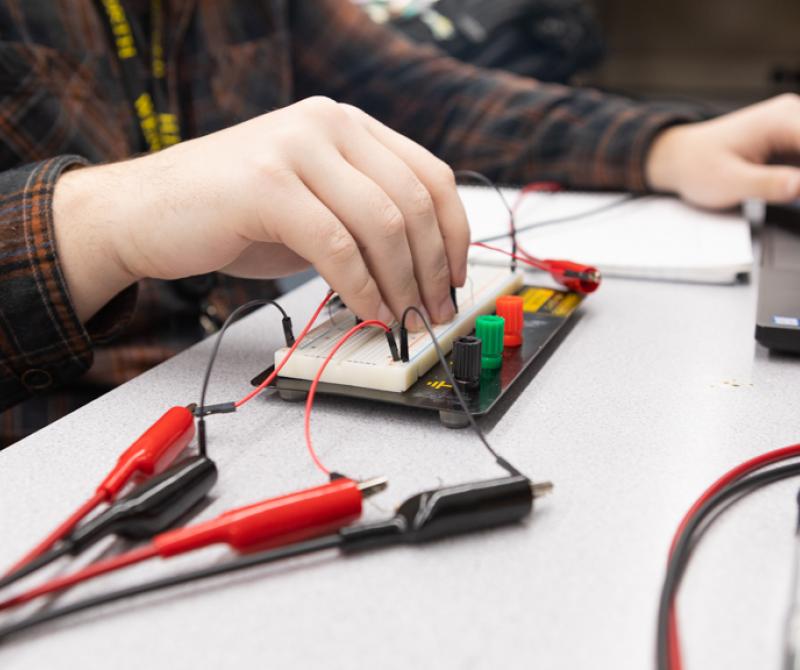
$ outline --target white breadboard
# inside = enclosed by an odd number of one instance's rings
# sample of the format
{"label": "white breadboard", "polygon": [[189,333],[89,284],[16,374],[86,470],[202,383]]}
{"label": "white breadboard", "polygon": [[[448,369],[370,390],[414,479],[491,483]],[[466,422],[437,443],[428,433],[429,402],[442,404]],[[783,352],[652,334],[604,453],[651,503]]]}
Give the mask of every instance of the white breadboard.
{"label": "white breadboard", "polygon": [[[403,393],[438,361],[435,349],[427,332],[409,333],[409,362],[392,361],[384,332],[378,329],[368,328],[354,334],[337,353],[324,372],[320,381]],[[472,266],[465,287],[457,290],[458,314],[450,323],[435,326],[434,331],[443,351],[449,352],[455,339],[472,331],[477,316],[495,312],[495,300],[498,296],[513,293],[522,286],[522,273],[512,273],[506,268],[502,270]],[[310,331],[282,369],[279,376],[310,380],[314,378],[320,366],[337,341],[355,324],[355,316],[345,308],[340,308],[319,325]],[[275,366],[282,361],[288,349],[283,348],[275,352]]]}

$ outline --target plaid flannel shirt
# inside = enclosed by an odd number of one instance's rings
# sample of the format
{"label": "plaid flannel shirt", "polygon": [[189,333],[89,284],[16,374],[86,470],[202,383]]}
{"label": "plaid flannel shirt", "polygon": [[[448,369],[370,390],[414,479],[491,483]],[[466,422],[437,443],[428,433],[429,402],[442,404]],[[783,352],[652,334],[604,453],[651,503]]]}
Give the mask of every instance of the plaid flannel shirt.
{"label": "plaid flannel shirt", "polygon": [[[665,126],[697,118],[691,111],[643,105],[595,91],[543,84],[495,71],[484,71],[453,61],[430,48],[414,45],[370,21],[347,0],[167,0],[167,84],[170,109],[180,117],[184,139],[204,135],[314,94],[353,104],[430,149],[455,168],[475,169],[505,183],[544,179],[578,187],[644,190],[643,164],[652,138]],[[74,311],[59,262],[52,222],[53,188],[62,172],[88,164],[122,160],[139,151],[138,130],[103,20],[92,0],[0,0],[0,337],[0,446],[5,446],[159,362],[200,338],[196,307],[176,295],[165,282],[146,281],[120,295],[87,324],[81,324]],[[249,297],[271,291],[263,282],[223,279],[211,297],[222,313]],[[129,13],[144,15],[147,1],[126,2]]]}

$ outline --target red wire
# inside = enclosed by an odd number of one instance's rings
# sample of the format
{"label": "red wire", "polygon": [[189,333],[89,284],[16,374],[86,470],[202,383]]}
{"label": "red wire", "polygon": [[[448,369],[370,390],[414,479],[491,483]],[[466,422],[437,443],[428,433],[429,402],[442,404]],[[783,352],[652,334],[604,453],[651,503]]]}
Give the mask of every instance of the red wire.
{"label": "red wire", "polygon": [[522,256],[514,254],[496,246],[481,242],[474,242],[470,245],[498,252],[543,271],[549,271],[550,269],[549,264],[525,253],[517,243],[517,249],[526,255]]}
{"label": "red wire", "polygon": [[719,491],[735,481],[755,470],[770,464],[798,456],[800,456],[800,444],[795,444],[761,454],[735,467],[721,477],[708,488],[684,516],[674,536],[670,549],[670,556],[674,551],[678,538],[699,508]]}
{"label": "red wire", "polygon": [[[518,211],[526,197],[532,193],[541,192],[553,193],[562,190],[561,185],[556,182],[550,182],[544,181],[530,183],[524,186],[518,194],[516,199],[511,208],[512,215],[509,220],[509,224],[512,235],[516,238],[515,229],[515,218]],[[516,243],[517,251],[523,256],[534,262],[539,261],[537,258],[524,249],[517,238]]]}
{"label": "red wire", "polygon": [[313,447],[310,429],[310,420],[313,403],[318,384],[323,373],[329,363],[340,348],[353,334],[362,329],[368,327],[378,327],[382,329],[386,332],[391,332],[391,329],[384,323],[378,320],[368,320],[357,324],[344,335],[339,340],[326,357],[314,378],[308,392],[305,410],[305,438],[308,451],[315,465],[326,475],[330,475],[330,470],[327,469],[318,457]]}
{"label": "red wire", "polygon": [[[509,227],[512,238],[516,237],[515,224],[515,217],[522,203],[529,194],[536,192],[553,192],[561,190],[561,186],[555,182],[534,182],[524,186],[519,192],[516,199],[511,207],[511,215],[509,218]],[[549,264],[526,251],[517,239],[516,244],[517,250],[520,255],[516,255],[501,248],[496,246],[481,242],[474,242],[471,246],[479,247],[498,252],[543,271],[550,271]]]}
{"label": "red wire", "polygon": [[671,670],[682,670],[683,666],[677,616],[677,610],[674,598],[669,613],[668,632],[669,666]]}
{"label": "red wire", "polygon": [[53,579],[37,587],[24,592],[17,596],[0,602],[0,611],[19,605],[46,594],[56,592],[106,573],[111,572],[159,555],[157,549],[154,545],[148,545],[122,554],[109,559],[93,564],[75,573]]}
{"label": "red wire", "polygon": [[[800,456],[800,443],[761,454],[744,462],[727,472],[708,487],[687,512],[682,519],[673,537],[670,547],[669,554],[671,559],[680,536],[700,508],[710,499],[726,487],[750,473],[765,466],[781,461]],[[676,602],[674,597],[670,609],[668,637],[671,670],[682,670],[682,663]]]}
{"label": "red wire", "polygon": [[75,526],[99,505],[107,500],[106,491],[100,490],[92,497],[81,505],[78,509],[24,556],[20,559],[7,571],[6,575],[11,574],[29,563],[43,554],[75,528]]}
{"label": "red wire", "polygon": [[283,367],[300,344],[311,328],[318,317],[322,310],[334,294],[333,290],[329,290],[322,302],[319,305],[310,319],[278,366],[276,366],[272,373],[254,389],[241,399],[234,403],[236,408],[240,407],[258,394],[271,383],[276,378]]}
{"label": "red wire", "polygon": [[[509,223],[512,239],[512,251],[509,252],[502,248],[482,242],[476,242],[471,245],[501,253],[537,269],[548,272],[554,280],[568,289],[583,294],[593,293],[600,286],[599,275],[595,267],[563,260],[543,260],[532,255],[522,246],[516,238],[515,216],[526,196],[533,192],[540,192],[545,191],[552,192],[560,190],[560,186],[553,182],[535,182],[522,188],[513,204],[509,208],[510,212]],[[583,272],[594,276],[588,279],[579,275]]]}
{"label": "red wire", "polygon": [[[157,549],[151,545],[95,564],[73,574],[54,579],[40,586],[0,603],[0,610],[22,604],[42,595],[61,590],[92,578],[150,558],[157,555]],[[107,498],[105,490],[99,490],[92,498],[85,503],[10,569],[9,573],[16,570],[42,554],[68,533],[86,516]],[[251,399],[271,383],[308,333],[323,309],[334,293],[331,289],[326,295],[281,362],[263,382],[235,404],[238,408]],[[322,366],[309,394],[309,400],[313,401],[314,394],[319,378],[333,355],[353,332],[365,326],[377,325],[389,331],[388,325],[376,321],[366,321],[359,324],[339,341]],[[328,475],[328,472],[316,456],[311,445],[308,420],[310,415],[310,402],[307,407],[306,432],[309,449],[316,464]]]}

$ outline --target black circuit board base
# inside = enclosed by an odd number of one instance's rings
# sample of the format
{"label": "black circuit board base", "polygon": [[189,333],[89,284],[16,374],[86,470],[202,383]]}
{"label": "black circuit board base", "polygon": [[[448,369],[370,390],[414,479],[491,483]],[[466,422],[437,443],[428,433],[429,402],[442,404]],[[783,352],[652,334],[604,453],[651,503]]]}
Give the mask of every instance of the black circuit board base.
{"label": "black circuit board base", "polygon": [[[524,324],[521,347],[504,348],[502,366],[495,370],[483,370],[478,388],[461,388],[472,416],[482,416],[491,411],[502,397],[517,383],[526,371],[536,372],[569,331],[578,314],[577,310],[584,297],[575,293],[543,287],[525,285],[516,293],[524,298]],[[321,382],[317,388],[317,395],[332,395],[437,411],[443,424],[454,429],[468,426],[468,421],[442,368],[441,363],[437,363],[404,392],[393,392],[346,385]],[[305,400],[310,385],[310,381],[279,376],[273,384],[280,398],[289,401]],[[258,374],[252,381],[253,386],[260,384],[273,370],[272,366]],[[448,365],[452,364],[449,353],[447,359]],[[525,375],[526,381],[533,375]]]}

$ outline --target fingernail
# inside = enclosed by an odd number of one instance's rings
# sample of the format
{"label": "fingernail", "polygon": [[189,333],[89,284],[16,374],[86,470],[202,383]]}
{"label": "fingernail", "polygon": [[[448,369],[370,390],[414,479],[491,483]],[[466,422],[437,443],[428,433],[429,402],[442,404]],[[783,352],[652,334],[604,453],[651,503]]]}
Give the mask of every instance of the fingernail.
{"label": "fingernail", "polygon": [[390,309],[386,304],[382,302],[379,308],[378,313],[378,319],[388,325],[392,323],[395,317]]}
{"label": "fingernail", "polygon": [[455,311],[453,303],[449,293],[441,303],[437,312],[437,323],[444,323],[449,321],[453,318]]}

